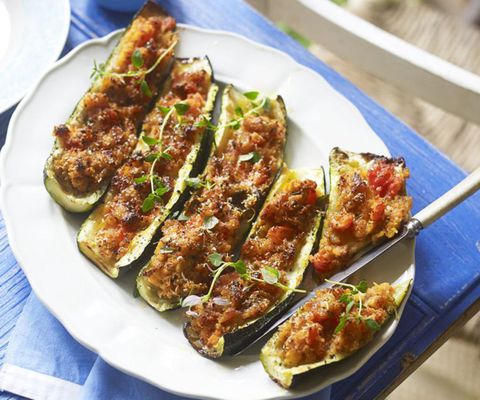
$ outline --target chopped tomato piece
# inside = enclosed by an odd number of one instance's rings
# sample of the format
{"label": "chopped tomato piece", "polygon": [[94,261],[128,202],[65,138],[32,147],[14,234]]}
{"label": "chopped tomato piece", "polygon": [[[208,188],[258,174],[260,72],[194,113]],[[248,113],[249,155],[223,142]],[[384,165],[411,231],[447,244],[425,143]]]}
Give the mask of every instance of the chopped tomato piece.
{"label": "chopped tomato piece", "polygon": [[315,270],[319,273],[323,273],[331,270],[333,266],[332,263],[332,255],[327,253],[320,250],[320,252],[315,255],[312,260],[312,264]]}
{"label": "chopped tomato piece", "polygon": [[313,189],[308,189],[306,192],[306,202],[311,205],[315,204],[315,203],[317,199],[316,191]]}
{"label": "chopped tomato piece", "polygon": [[353,226],[354,219],[354,215],[351,213],[342,213],[344,214],[339,214],[335,215],[332,221],[331,225],[334,230],[339,231],[345,231],[349,229]]}
{"label": "chopped tomato piece", "polygon": [[394,168],[392,165],[381,162],[368,171],[368,181],[370,186],[374,189],[376,193],[382,197],[384,197],[388,192],[389,187],[393,179],[394,175]]}
{"label": "chopped tomato piece", "polygon": [[385,203],[381,202],[379,202],[373,207],[371,217],[373,221],[377,222],[383,220],[385,216],[385,207],[386,209]]}

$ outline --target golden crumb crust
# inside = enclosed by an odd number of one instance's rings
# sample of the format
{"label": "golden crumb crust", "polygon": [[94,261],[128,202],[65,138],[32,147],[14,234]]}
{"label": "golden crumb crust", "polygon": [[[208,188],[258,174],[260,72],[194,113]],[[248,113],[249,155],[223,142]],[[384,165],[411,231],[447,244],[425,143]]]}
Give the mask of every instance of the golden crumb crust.
{"label": "golden crumb crust", "polygon": [[[292,181],[266,204],[259,216],[256,225],[257,229],[242,246],[240,258],[245,262],[252,276],[261,278],[261,270],[265,267],[273,267],[280,272],[279,282],[287,286],[289,282],[286,274],[294,267],[295,260],[319,211],[319,203],[316,192],[316,183],[308,179]],[[194,306],[187,315],[187,334],[190,340],[196,342],[196,347],[206,348],[215,346],[223,335],[267,313],[283,295],[283,290],[271,284],[241,278],[237,272],[228,272],[221,276],[215,286],[212,297],[208,302]]]}
{"label": "golden crumb crust", "polygon": [[[153,219],[160,215],[173,192],[179,173],[192,149],[206,129],[197,125],[202,117],[212,80],[211,74],[202,69],[193,71],[183,68],[180,61],[175,63],[172,73],[169,90],[160,97],[155,107],[147,116],[143,124],[142,135],[159,140],[161,134],[161,141],[145,150],[136,150],[130,158],[113,176],[110,187],[100,208],[95,214],[100,216],[99,227],[93,239],[102,259],[115,262],[125,255],[133,238],[149,226]],[[151,172],[161,179],[163,186],[169,190],[162,196],[162,202],[157,202],[150,211],[142,211],[142,204],[151,191],[150,179],[137,183],[141,177],[149,176]],[[166,118],[166,113],[161,111],[161,107],[170,108],[180,102],[188,105],[188,110],[180,117],[171,117],[167,119],[162,132],[159,131]],[[154,165],[154,170],[150,171],[153,163],[147,160],[149,154],[165,151],[171,158],[160,158]]]}
{"label": "golden crumb crust", "polygon": [[[207,184],[197,189],[185,206],[181,218],[166,221],[162,229],[162,237],[148,267],[141,272],[141,276],[146,277],[160,298],[176,301],[191,294],[206,293],[212,278],[207,256],[213,253],[221,253],[228,262],[229,256],[238,244],[261,202],[265,197],[279,169],[286,137],[285,120],[279,119],[271,109],[260,114],[252,114],[245,117],[237,129],[231,129],[231,135],[222,152],[215,151],[209,160],[202,178]],[[255,162],[245,161],[240,157],[253,152],[259,157]],[[163,249],[170,249],[167,254]]]}
{"label": "golden crumb crust", "polygon": [[132,62],[132,54],[136,51],[140,51],[143,61],[142,68],[146,70],[154,65],[157,60],[176,40],[174,33],[176,22],[171,16],[159,15],[148,8],[133,20],[131,25],[122,38],[113,57],[113,64],[104,76],[99,76],[90,90],[83,98],[77,107],[81,110],[71,121],[55,127],[53,133],[60,151],[54,153],[52,167],[56,178],[64,190],[76,195],[84,195],[92,193],[106,183],[131,154],[137,142],[137,128],[143,118],[152,99],[158,92],[159,85],[174,53],[169,53],[151,73],[147,74],[144,78],[150,89],[151,96],[141,88],[141,77],[119,77],[108,73],[120,74],[137,71]]}
{"label": "golden crumb crust", "polygon": [[335,163],[336,184],[331,188],[330,201],[325,220],[318,252],[310,258],[313,266],[320,277],[325,278],[344,268],[358,251],[371,244],[386,238],[390,238],[397,234],[403,224],[408,221],[412,202],[412,198],[406,195],[406,180],[409,176],[409,171],[404,165],[403,160],[388,159],[384,157],[375,157],[369,162],[361,162],[344,157]]}
{"label": "golden crumb crust", "polygon": [[361,312],[357,301],[349,311],[349,316],[341,330],[335,332],[346,309],[348,302],[342,300],[347,296],[352,296],[352,289],[338,287],[327,289],[319,290],[314,298],[308,302],[292,317],[280,327],[276,343],[276,347],[284,366],[288,368],[320,361],[331,356],[347,355],[361,348],[373,338],[376,330],[369,327],[368,320],[373,320],[380,327],[395,309],[394,288],[387,283],[371,286],[365,293],[353,295],[356,300],[361,296],[363,301]]}

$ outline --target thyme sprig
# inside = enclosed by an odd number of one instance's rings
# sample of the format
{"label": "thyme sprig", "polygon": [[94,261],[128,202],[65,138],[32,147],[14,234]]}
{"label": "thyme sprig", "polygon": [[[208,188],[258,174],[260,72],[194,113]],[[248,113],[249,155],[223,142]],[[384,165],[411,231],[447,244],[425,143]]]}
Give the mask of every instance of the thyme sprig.
{"label": "thyme sprig", "polygon": [[[362,313],[363,305],[362,294],[367,292],[368,284],[365,280],[360,281],[359,284],[355,285],[342,282],[333,281],[325,278],[326,282],[344,287],[350,289],[350,293],[344,293],[340,296],[339,301],[346,304],[345,310],[340,317],[339,322],[334,331],[335,334],[340,332],[346,325],[347,321],[352,320],[358,323],[364,321],[367,327],[373,331],[380,330],[380,326],[374,319],[362,317]],[[352,314],[352,308],[356,305],[356,312]]]}
{"label": "thyme sprig", "polygon": [[194,189],[204,188],[209,189],[213,188],[216,184],[208,180],[203,181],[200,177],[190,177],[185,179],[186,185]]}
{"label": "thyme sprig", "polygon": [[287,286],[279,282],[280,275],[280,271],[273,267],[267,266],[261,269],[262,278],[258,278],[252,275],[244,261],[240,259],[234,262],[224,262],[221,254],[217,253],[213,253],[209,255],[208,259],[211,265],[212,265],[216,268],[212,270],[213,274],[213,278],[211,284],[207,293],[204,296],[190,295],[183,299],[182,304],[181,302],[182,307],[191,307],[198,304],[207,302],[211,298],[216,282],[225,269],[232,268],[239,274],[242,279],[249,280],[261,283],[266,283],[281,288],[282,290],[300,293],[306,293],[305,290],[293,288]]}
{"label": "thyme sprig", "polygon": [[127,77],[140,77],[138,83],[142,92],[148,97],[152,97],[153,94],[145,78],[149,74],[154,71],[169,52],[172,51],[178,40],[174,40],[170,46],[164,51],[160,55],[155,62],[150,68],[146,69],[143,68],[144,64],[143,56],[140,49],[135,49],[131,56],[131,63],[135,69],[129,71],[125,73],[122,73],[107,71],[104,63],[97,64],[96,60],[94,60],[94,64],[90,79],[95,80],[99,77],[115,77],[121,79]]}
{"label": "thyme sprig", "polygon": [[235,107],[235,113],[237,118],[232,119],[228,122],[223,124],[218,125],[214,125],[207,117],[203,115],[200,121],[195,125],[198,127],[206,127],[212,131],[216,131],[225,128],[230,127],[235,130],[239,129],[243,120],[248,116],[253,114],[257,114],[262,109],[267,109],[270,105],[268,96],[262,97],[261,101],[257,101],[260,92],[252,91],[243,93],[243,94],[251,103],[253,107],[245,113],[241,107]]}
{"label": "thyme sprig", "polygon": [[187,112],[189,108],[189,104],[180,102],[171,107],[167,107],[157,106],[164,116],[158,135],[159,139],[150,136],[142,135],[141,139],[150,149],[155,146],[158,146],[159,151],[151,153],[145,157],[146,162],[151,162],[149,173],[134,179],[134,182],[138,184],[148,181],[150,182],[150,193],[144,200],[141,209],[143,213],[147,213],[154,207],[156,203],[162,202],[162,196],[171,189],[164,185],[161,178],[155,174],[155,166],[160,159],[172,160],[172,156],[167,152],[162,150],[163,145],[161,139],[163,137],[163,133],[172,115],[175,114],[179,118]]}
{"label": "thyme sprig", "polygon": [[[162,202],[162,196],[170,190],[167,186],[165,186],[161,178],[155,174],[155,167],[157,162],[162,158],[167,160],[171,160],[173,156],[161,150],[163,146],[161,140],[146,135],[142,135],[141,140],[151,148],[158,145],[160,150],[160,151],[149,154],[145,159],[147,162],[151,162],[149,173],[134,179],[134,182],[138,184],[150,181],[150,192],[143,202],[141,209],[143,213],[147,213],[158,203]],[[159,138],[163,137],[163,132],[171,116],[176,109],[171,107],[165,116],[160,129]]]}

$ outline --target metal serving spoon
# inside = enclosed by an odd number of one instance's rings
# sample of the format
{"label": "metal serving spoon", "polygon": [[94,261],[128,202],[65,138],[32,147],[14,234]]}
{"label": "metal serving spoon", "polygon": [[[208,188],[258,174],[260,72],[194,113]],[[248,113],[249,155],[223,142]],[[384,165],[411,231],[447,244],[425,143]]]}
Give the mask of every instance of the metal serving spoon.
{"label": "metal serving spoon", "polygon": [[[462,181],[429,205],[413,216],[400,233],[391,239],[378,246],[371,249],[354,262],[346,269],[332,276],[330,280],[339,282],[344,281],[357,271],[405,238],[413,238],[422,230],[437,220],[457,205],[480,189],[480,166]],[[264,336],[272,331],[285,321],[309,300],[314,297],[317,290],[327,288],[335,285],[328,282],[324,282],[302,297],[298,300],[284,313],[276,315],[257,330],[248,332],[246,337],[239,344],[230,350],[230,354],[235,355],[242,352]]]}

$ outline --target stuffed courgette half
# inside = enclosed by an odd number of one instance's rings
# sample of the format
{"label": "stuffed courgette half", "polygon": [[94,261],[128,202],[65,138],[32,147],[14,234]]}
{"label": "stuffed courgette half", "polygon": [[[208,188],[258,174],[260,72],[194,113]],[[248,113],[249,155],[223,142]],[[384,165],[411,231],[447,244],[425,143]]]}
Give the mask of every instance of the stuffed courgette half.
{"label": "stuffed courgette half", "polygon": [[67,211],[76,212],[89,211],[105,192],[114,173],[129,157],[137,142],[137,130],[169,69],[172,61],[174,48],[178,40],[175,31],[176,24],[173,18],[166,15],[160,7],[152,2],[147,2],[128,27],[105,64],[95,65],[93,74],[94,80],[91,87],[78,103],[66,123],[54,127],[53,133],[55,140],[52,152],[46,162],[44,170],[44,184],[51,197]]}
{"label": "stuffed courgette half", "polygon": [[370,342],[381,328],[397,310],[408,291],[412,280],[407,280],[393,286],[387,283],[375,284],[367,289],[365,280],[356,286],[345,284],[327,289],[319,290],[316,295],[283,324],[262,349],[260,358],[265,370],[273,380],[283,387],[289,389],[302,374],[342,360],[353,354]]}
{"label": "stuffed courgette half", "polygon": [[304,169],[290,170],[285,167],[272,189],[242,248],[239,259],[234,263],[220,263],[217,255],[210,255],[212,269],[217,268],[213,274],[218,278],[213,281],[209,295],[205,296],[187,311],[187,321],[184,328],[185,335],[194,348],[203,355],[212,358],[234,354],[248,342],[251,335],[281,314],[290,304],[295,291],[302,282],[321,222],[323,205],[325,195],[324,174],[322,169]]}
{"label": "stuffed courgette half", "polygon": [[210,120],[218,87],[212,81],[213,76],[211,66],[207,58],[195,58],[193,59],[176,59],[170,75],[154,108],[147,116],[143,124],[140,139],[131,157],[117,172],[112,179],[110,187],[102,201],[82,225],[77,240],[80,250],[109,276],[116,278],[121,270],[126,270],[141,257],[157,231],[192,180],[190,176],[193,167],[202,152],[207,146],[206,126],[198,126],[199,121]]}
{"label": "stuffed courgette half", "polygon": [[345,268],[359,252],[380,241],[394,236],[408,220],[412,202],[412,198],[406,195],[406,180],[409,175],[409,171],[406,167],[403,158],[389,158],[368,153],[353,153],[334,148],[330,154],[330,187],[329,202],[323,226],[319,250],[311,259],[313,265],[320,278],[326,278]]}
{"label": "stuffed courgette half", "polygon": [[162,311],[180,306],[181,300],[189,295],[206,293],[212,280],[211,269],[208,259],[209,254],[217,253],[228,261],[244,239],[277,174],[281,170],[286,136],[286,115],[284,103],[280,97],[270,98],[256,92],[240,93],[230,85],[224,89],[218,125],[210,128],[215,130],[214,145],[204,171],[199,178],[192,194],[181,213],[174,219],[167,220],[161,230],[162,235],[153,256],[141,271],[137,279],[137,287],[140,294],[152,307]]}

